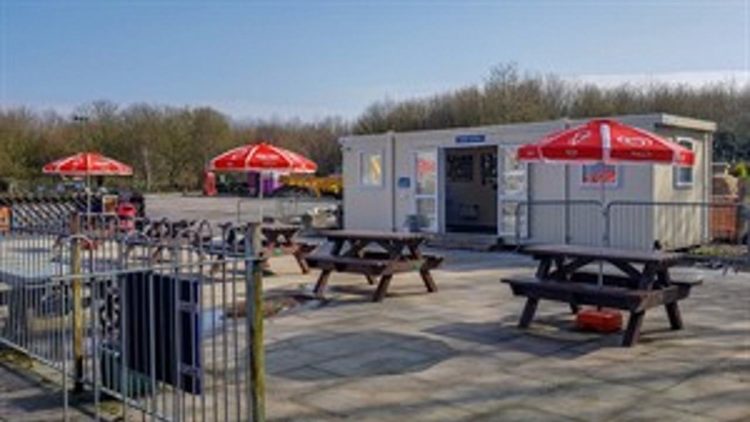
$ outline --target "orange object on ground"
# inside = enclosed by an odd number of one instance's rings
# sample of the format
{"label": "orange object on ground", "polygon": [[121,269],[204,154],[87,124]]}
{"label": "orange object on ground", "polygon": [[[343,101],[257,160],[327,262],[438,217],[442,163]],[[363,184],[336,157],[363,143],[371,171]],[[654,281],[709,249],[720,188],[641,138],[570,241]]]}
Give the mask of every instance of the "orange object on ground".
{"label": "orange object on ground", "polygon": [[12,211],[10,207],[0,207],[0,233],[4,233],[10,231],[11,227],[12,217]]}
{"label": "orange object on ground", "polygon": [[605,308],[601,309],[593,308],[579,310],[576,316],[576,324],[579,329],[590,331],[603,332],[607,333],[620,331],[622,325],[622,315],[620,311],[615,309],[609,309]]}

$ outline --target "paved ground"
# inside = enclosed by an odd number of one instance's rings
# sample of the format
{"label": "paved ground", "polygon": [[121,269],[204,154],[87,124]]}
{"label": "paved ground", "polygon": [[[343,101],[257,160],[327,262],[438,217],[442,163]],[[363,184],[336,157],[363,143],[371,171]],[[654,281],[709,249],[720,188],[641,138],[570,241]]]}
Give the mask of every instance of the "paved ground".
{"label": "paved ground", "polygon": [[[682,305],[686,330],[670,332],[665,314],[657,309],[647,314],[641,345],[629,349],[619,347],[620,335],[597,335],[574,331],[567,306],[541,302],[538,321],[529,332],[520,332],[515,326],[523,301],[512,298],[507,287],[497,282],[502,275],[530,272],[529,260],[509,255],[451,251],[444,269],[435,273],[441,292],[427,295],[416,275],[404,275],[393,280],[393,295],[380,305],[367,302],[372,288],[358,277],[334,275],[329,305],[275,317],[267,323],[268,415],[275,421],[320,420],[434,421],[583,420],[737,421],[750,420],[750,276],[705,271],[706,282]],[[299,277],[290,261],[278,257],[273,264],[282,274],[266,280],[267,286],[291,290],[309,287],[315,276]]]}
{"label": "paved ground", "polygon": [[[27,422],[45,422],[62,420],[63,407],[62,394],[58,387],[47,382],[35,375],[31,375],[23,369],[25,364],[20,365],[16,362],[10,362],[4,357],[3,362],[0,366],[0,422],[22,421]],[[69,421],[80,421],[91,420],[90,416],[81,412],[72,406],[69,410]]]}
{"label": "paved ground", "polygon": [[[706,283],[682,304],[686,330],[670,332],[665,314],[657,309],[647,315],[641,344],[633,348],[619,348],[620,334],[606,336],[574,331],[566,306],[542,302],[537,323],[526,333],[514,328],[522,305],[498,280],[505,275],[530,272],[532,261],[510,254],[442,251],[448,257],[444,267],[434,274],[441,292],[428,295],[416,275],[406,274],[393,279],[392,294],[380,305],[368,301],[373,288],[357,276],[333,275],[327,303],[303,307],[266,320],[267,412],[271,421],[516,421],[611,421],[750,421],[750,274],[722,276],[719,271],[703,271]],[[61,409],[60,395],[51,388],[0,368],[0,420],[55,420]],[[277,275],[265,278],[269,294],[308,292],[316,274],[301,276],[291,257],[275,257],[270,262]]]}
{"label": "paved ground", "polygon": [[[523,333],[514,327],[523,304],[497,281],[504,275],[531,272],[531,260],[511,254],[439,251],[448,257],[444,266],[434,274],[441,292],[427,294],[415,273],[394,278],[390,297],[378,305],[368,301],[373,288],[358,276],[333,275],[327,303],[304,307],[269,319],[266,324],[267,364],[267,413],[271,421],[336,420],[369,421],[652,421],[750,421],[750,275],[705,271],[705,281],[682,306],[686,330],[669,331],[666,315],[658,309],[647,314],[641,343],[633,348],[619,348],[620,335],[599,335],[574,331],[567,306],[542,302],[536,324]],[[56,420],[60,410],[57,393],[0,368],[0,420]],[[149,211],[184,218],[199,214],[218,221],[231,215],[237,201],[190,198],[178,200],[149,201]],[[270,262],[277,275],[266,279],[268,294],[308,292],[316,274],[302,276],[291,257],[275,257]]]}

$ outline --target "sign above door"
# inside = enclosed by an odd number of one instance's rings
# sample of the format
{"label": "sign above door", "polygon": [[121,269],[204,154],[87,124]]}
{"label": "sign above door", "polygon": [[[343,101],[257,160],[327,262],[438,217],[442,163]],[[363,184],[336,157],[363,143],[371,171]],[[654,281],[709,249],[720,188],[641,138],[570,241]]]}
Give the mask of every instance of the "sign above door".
{"label": "sign above door", "polygon": [[485,134],[472,134],[470,135],[457,135],[455,138],[455,143],[460,144],[468,144],[485,143]]}

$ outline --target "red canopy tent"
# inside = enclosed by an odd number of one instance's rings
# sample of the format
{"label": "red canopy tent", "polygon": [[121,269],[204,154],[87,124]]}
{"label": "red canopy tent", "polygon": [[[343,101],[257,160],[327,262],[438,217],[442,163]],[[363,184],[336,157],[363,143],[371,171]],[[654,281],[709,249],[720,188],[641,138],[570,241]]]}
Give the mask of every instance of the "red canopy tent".
{"label": "red canopy tent", "polygon": [[251,144],[238,147],[221,154],[210,161],[209,167],[210,171],[239,172],[279,172],[314,173],[317,169],[317,165],[311,160],[295,152],[263,142]]}
{"label": "red canopy tent", "polygon": [[86,179],[87,211],[91,212],[91,198],[89,180],[90,176],[132,176],[133,172],[131,167],[118,161],[94,152],[84,152],[56,160],[45,165],[42,169],[43,173],[71,177],[83,177]]}
{"label": "red canopy tent", "polygon": [[[222,172],[256,172],[260,174],[261,187],[259,191],[261,199],[263,195],[263,174],[267,172],[300,173],[315,173],[317,169],[317,164],[311,160],[295,152],[261,141],[256,144],[250,144],[235,148],[220,155],[211,160],[208,167],[209,171]],[[263,209],[261,203],[260,214],[263,221]]]}
{"label": "red canopy tent", "polygon": [[59,159],[45,165],[42,170],[44,174],[54,174],[64,176],[80,177],[99,176],[130,176],[134,173],[131,167],[120,162],[97,153],[91,152],[83,152],[67,157]]}

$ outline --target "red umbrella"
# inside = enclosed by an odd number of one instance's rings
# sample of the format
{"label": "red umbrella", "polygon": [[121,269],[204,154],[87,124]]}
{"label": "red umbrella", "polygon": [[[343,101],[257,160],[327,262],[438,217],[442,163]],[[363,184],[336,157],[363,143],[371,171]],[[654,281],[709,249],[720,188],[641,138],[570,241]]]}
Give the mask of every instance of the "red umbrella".
{"label": "red umbrella", "polygon": [[51,162],[44,166],[42,170],[44,174],[54,174],[63,176],[82,177],[86,178],[87,213],[91,211],[91,193],[89,187],[89,178],[92,176],[131,176],[133,173],[132,168],[120,162],[97,153],[91,152],[80,153]]}
{"label": "red umbrella", "polygon": [[80,153],[54,161],[45,165],[42,170],[46,174],[55,174],[65,176],[85,177],[90,176],[131,176],[133,173],[132,168],[120,162],[97,153],[89,152]]}
{"label": "red umbrella", "polygon": [[693,152],[675,143],[647,131],[626,125],[612,119],[594,119],[582,125],[550,134],[536,143],[525,145],[518,149],[518,159],[524,161],[594,162],[615,164],[628,162],[633,163],[659,163],[683,166],[692,166],[694,162]]}
{"label": "red umbrella", "polygon": [[[593,178],[601,183],[601,203],[605,204],[605,183],[614,181],[614,175],[607,171],[603,164],[637,163],[662,164],[669,164],[681,166],[692,166],[695,160],[693,152],[679,145],[650,132],[623,124],[612,119],[594,119],[584,124],[550,134],[535,143],[522,146],[517,150],[517,157],[519,161],[556,162],[602,163],[602,172]],[[600,261],[598,285],[603,285],[603,266]],[[592,315],[604,314],[604,318],[610,311],[594,311],[587,314]]]}
{"label": "red umbrella", "polygon": [[247,145],[232,149],[212,159],[209,165],[211,171],[241,172],[258,171],[256,172],[271,171],[305,173],[313,173],[317,170],[317,166],[314,162],[299,154],[264,142]]}

